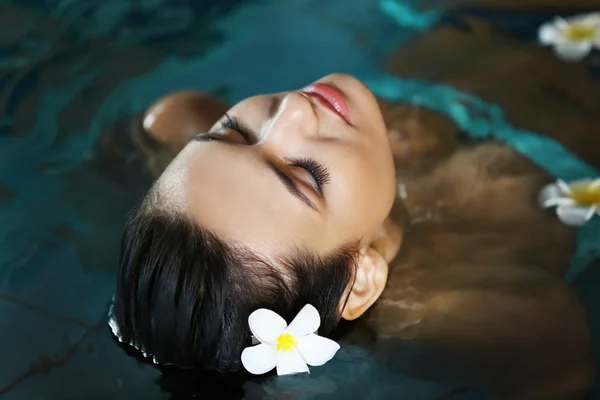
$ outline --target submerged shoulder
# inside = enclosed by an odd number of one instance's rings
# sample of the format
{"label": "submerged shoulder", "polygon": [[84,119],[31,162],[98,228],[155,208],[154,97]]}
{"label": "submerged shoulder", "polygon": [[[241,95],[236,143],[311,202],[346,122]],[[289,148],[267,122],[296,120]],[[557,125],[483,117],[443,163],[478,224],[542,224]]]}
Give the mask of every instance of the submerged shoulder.
{"label": "submerged shoulder", "polygon": [[432,268],[436,269],[455,264],[482,264],[486,265],[505,264],[531,266],[545,270],[556,276],[562,276],[568,267],[570,258],[575,249],[575,231],[561,223],[552,212],[541,208],[537,201],[539,190],[552,179],[543,171],[512,149],[496,143],[485,143],[460,149],[438,163],[430,171],[415,175],[399,174],[399,178],[405,197],[398,200],[406,211],[409,228],[405,238],[403,258],[399,263],[416,265],[420,268]]}

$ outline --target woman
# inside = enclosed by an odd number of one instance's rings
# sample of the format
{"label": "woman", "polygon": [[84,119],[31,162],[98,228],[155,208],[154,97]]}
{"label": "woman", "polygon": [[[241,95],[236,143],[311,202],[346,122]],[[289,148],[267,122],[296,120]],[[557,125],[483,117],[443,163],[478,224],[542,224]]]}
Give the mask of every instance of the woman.
{"label": "woman", "polygon": [[[330,75],[298,91],[253,97],[237,104],[207,133],[196,134],[163,173],[129,223],[125,232],[114,312],[122,339],[153,355],[157,363],[209,367],[224,371],[240,369],[240,352],[252,341],[246,318],[254,310],[265,307],[291,320],[305,304],[313,304],[322,316],[321,335],[331,333],[340,319],[356,320],[375,304],[385,288],[390,265],[402,246],[389,286],[371,316],[372,327],[401,350],[397,370],[413,375],[484,387],[504,398],[577,398],[585,394],[593,379],[587,319],[576,298],[557,276],[567,257],[538,262],[510,240],[525,227],[519,218],[542,229],[550,228],[551,234],[529,242],[529,246],[553,254],[569,234],[551,217],[529,205],[528,199],[544,179],[527,177],[527,166],[515,169],[511,152],[497,146],[485,146],[444,159],[434,168],[424,169],[421,180],[402,176],[411,196],[392,213],[396,192],[395,167],[386,125],[375,97],[364,85],[350,76]],[[418,224],[419,209],[410,203],[412,197],[447,203],[437,215],[448,227],[470,218],[471,226],[488,227],[489,236],[474,235],[478,248],[466,259],[460,231],[439,230],[435,213],[423,213],[425,224]],[[487,217],[479,207],[490,193],[503,213]],[[513,213],[503,203],[503,189],[519,189]],[[403,244],[403,231],[409,228],[397,215],[407,215],[412,228]],[[460,188],[471,187],[470,193],[461,194]]]}

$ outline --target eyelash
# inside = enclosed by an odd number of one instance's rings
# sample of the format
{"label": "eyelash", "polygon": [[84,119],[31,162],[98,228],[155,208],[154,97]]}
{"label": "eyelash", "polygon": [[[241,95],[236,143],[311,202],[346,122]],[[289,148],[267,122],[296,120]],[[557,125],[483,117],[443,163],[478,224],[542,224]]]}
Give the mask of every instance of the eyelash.
{"label": "eyelash", "polygon": [[[305,169],[314,179],[320,194],[323,194],[323,188],[330,182],[330,176],[327,168],[316,160],[311,158],[306,157],[304,158],[296,158],[289,160],[291,166]],[[255,144],[257,140],[251,130],[246,126],[236,117],[225,114],[224,119],[221,124],[221,129],[229,129],[237,132],[244,137],[244,138],[249,145]]]}
{"label": "eyelash", "polygon": [[330,180],[330,176],[328,171],[322,164],[315,160],[311,158],[299,158],[290,160],[290,165],[296,167],[302,168],[309,172],[315,181],[318,190],[320,194],[323,194],[323,188],[328,184]]}
{"label": "eyelash", "polygon": [[221,129],[229,129],[238,132],[244,139],[249,145],[255,144],[256,139],[251,129],[250,129],[239,120],[238,118],[225,114],[223,121],[221,123]]}

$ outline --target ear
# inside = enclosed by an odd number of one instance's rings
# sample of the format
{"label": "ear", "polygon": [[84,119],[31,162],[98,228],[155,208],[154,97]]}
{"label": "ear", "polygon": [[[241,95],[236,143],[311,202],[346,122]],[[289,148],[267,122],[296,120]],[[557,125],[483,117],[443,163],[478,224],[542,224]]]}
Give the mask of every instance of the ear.
{"label": "ear", "polygon": [[379,297],[384,289],[386,284],[388,273],[388,263],[383,255],[373,246],[369,246],[360,252],[356,273],[353,284],[349,289],[350,293],[345,295],[343,299],[347,299],[345,306],[342,311],[342,317],[346,320],[353,320],[359,317],[367,311]]}

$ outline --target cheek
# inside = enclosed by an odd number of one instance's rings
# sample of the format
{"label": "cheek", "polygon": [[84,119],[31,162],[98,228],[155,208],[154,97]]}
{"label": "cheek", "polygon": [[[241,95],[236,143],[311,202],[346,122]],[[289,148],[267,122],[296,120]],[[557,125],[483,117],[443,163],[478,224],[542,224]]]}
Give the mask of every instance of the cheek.
{"label": "cheek", "polygon": [[353,163],[347,163],[351,170],[348,175],[350,179],[350,184],[360,184],[358,190],[363,191],[369,190],[368,195],[379,198],[388,194],[390,190],[394,190],[395,184],[395,169],[391,150],[387,144],[383,143],[362,148],[352,158],[348,157],[347,160],[353,160]]}
{"label": "cheek", "polygon": [[339,181],[331,186],[336,191],[335,196],[336,206],[345,214],[341,217],[349,223],[362,225],[370,220],[378,220],[387,216],[393,203],[395,184],[394,176],[387,169],[382,168],[379,161],[370,162],[364,158],[356,158],[353,163],[348,159],[339,167],[344,170],[340,175]]}

